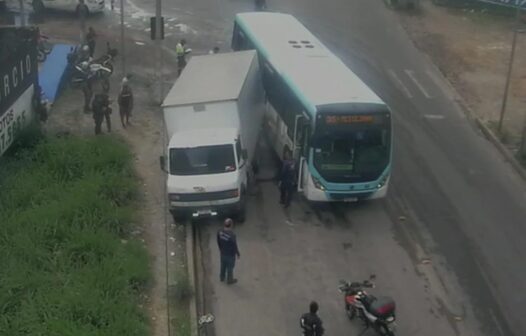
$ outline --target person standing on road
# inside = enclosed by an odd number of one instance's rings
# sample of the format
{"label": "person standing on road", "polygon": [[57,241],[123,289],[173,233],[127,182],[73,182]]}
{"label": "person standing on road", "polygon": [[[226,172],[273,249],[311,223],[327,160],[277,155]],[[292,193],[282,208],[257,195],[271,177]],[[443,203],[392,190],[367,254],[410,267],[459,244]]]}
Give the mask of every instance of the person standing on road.
{"label": "person standing on road", "polygon": [[322,321],[317,314],[319,307],[317,302],[311,301],[309,308],[309,312],[302,315],[300,319],[300,325],[303,330],[303,336],[322,336],[324,333],[324,329],[322,323]]}
{"label": "person standing on road", "polygon": [[186,46],[186,41],[185,39],[181,39],[179,43],[176,46],[176,52],[178,68],[178,74],[179,76],[186,65],[186,55],[187,51]]}
{"label": "person standing on road", "polygon": [[96,44],[96,39],[97,35],[94,30],[93,27],[90,26],[88,29],[88,34],[87,32],[86,38],[87,44],[89,48],[89,54],[91,58],[93,58]]}
{"label": "person standing on road", "polygon": [[289,206],[292,199],[292,195],[294,190],[296,177],[295,170],[295,163],[289,150],[286,150],[284,153],[283,165],[280,174],[279,178],[280,198],[280,203],[287,207]]}
{"label": "person standing on road", "polygon": [[225,281],[225,274],[226,276],[227,284],[234,284],[238,281],[233,276],[233,271],[235,266],[236,256],[239,260],[240,255],[237,243],[236,235],[233,231],[233,223],[232,219],[228,218],[224,221],[224,228],[217,232],[217,241],[220,252],[220,281],[223,282]]}
{"label": "person standing on road", "polygon": [[119,111],[122,125],[125,129],[127,124],[129,126],[129,119],[131,115],[133,107],[133,93],[129,85],[128,80],[125,76],[122,82],[122,87],[118,97]]}
{"label": "person standing on road", "polygon": [[111,102],[107,93],[103,92],[98,94],[94,97],[92,106],[94,122],[95,122],[95,135],[101,134],[101,128],[103,120],[106,119],[106,123],[108,132],[111,132],[111,119],[110,119],[112,111],[111,107],[109,106]]}

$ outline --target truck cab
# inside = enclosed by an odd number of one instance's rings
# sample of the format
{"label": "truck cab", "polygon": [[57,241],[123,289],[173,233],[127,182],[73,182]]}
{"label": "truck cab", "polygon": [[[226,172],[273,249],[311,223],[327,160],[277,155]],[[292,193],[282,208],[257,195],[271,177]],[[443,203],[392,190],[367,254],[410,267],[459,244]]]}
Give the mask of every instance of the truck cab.
{"label": "truck cab", "polygon": [[240,136],[235,128],[229,129],[200,130],[176,133],[170,140],[166,156],[162,161],[167,175],[167,190],[171,213],[176,221],[187,217],[196,218],[221,214],[236,216],[238,220],[243,221],[245,216],[245,198],[248,181],[247,172],[247,152],[242,148]]}

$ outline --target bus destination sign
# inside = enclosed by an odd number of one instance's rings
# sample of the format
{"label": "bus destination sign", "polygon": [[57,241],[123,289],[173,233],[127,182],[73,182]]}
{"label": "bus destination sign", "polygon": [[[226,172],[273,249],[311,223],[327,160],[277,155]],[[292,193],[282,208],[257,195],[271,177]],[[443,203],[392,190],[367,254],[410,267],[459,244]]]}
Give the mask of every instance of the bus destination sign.
{"label": "bus destination sign", "polygon": [[355,124],[371,124],[375,122],[374,116],[370,115],[325,115],[325,124],[330,125]]}

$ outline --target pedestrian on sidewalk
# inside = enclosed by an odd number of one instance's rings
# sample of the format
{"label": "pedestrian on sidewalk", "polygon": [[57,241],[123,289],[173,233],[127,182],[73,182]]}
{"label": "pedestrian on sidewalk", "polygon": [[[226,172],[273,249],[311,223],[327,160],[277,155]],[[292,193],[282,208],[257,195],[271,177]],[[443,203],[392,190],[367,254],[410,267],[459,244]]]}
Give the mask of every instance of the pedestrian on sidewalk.
{"label": "pedestrian on sidewalk", "polygon": [[292,195],[294,191],[296,179],[296,175],[295,162],[292,158],[290,150],[286,149],[284,153],[283,163],[281,171],[279,177],[280,199],[280,204],[284,205],[285,208],[289,206],[292,199]]}
{"label": "pedestrian on sidewalk", "polygon": [[234,284],[238,281],[233,277],[233,271],[235,266],[236,256],[239,260],[240,255],[237,243],[236,235],[233,231],[233,219],[227,218],[224,222],[224,227],[217,232],[217,241],[220,252],[220,281],[223,282],[225,281],[225,274],[226,276],[227,284]]}
{"label": "pedestrian on sidewalk", "polygon": [[96,44],[96,39],[97,35],[93,28],[93,27],[90,26],[88,29],[88,32],[86,36],[86,41],[89,48],[89,54],[91,58],[93,58]]}
{"label": "pedestrian on sidewalk", "polygon": [[317,314],[319,307],[317,302],[312,301],[309,306],[309,312],[302,315],[300,321],[300,326],[302,327],[304,336],[322,336],[324,333],[324,329],[322,323],[322,321]]}
{"label": "pedestrian on sidewalk", "polygon": [[102,133],[101,129],[102,123],[104,119],[106,120],[107,130],[109,132],[111,132],[111,116],[112,110],[110,106],[111,102],[107,93],[103,92],[98,94],[94,97],[92,106],[94,122],[95,122],[95,134],[97,135]]}
{"label": "pedestrian on sidewalk", "polygon": [[131,115],[133,107],[133,93],[129,85],[128,80],[126,77],[123,78],[121,90],[118,97],[119,111],[122,125],[125,129],[127,124],[129,126],[129,119]]}

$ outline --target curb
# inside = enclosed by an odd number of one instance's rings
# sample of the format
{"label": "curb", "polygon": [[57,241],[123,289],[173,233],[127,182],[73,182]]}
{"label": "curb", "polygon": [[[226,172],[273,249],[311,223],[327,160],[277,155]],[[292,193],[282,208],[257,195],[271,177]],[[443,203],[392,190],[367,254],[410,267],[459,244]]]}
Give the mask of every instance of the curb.
{"label": "curb", "polygon": [[195,242],[195,238],[193,234],[193,223],[186,223],[185,227],[186,229],[186,246],[187,266],[187,270],[189,281],[192,286],[193,291],[194,295],[191,296],[189,304],[190,316],[191,336],[198,336],[197,319],[197,304],[196,300],[197,292],[197,286],[195,268],[195,263],[193,245]]}
{"label": "curb", "polygon": [[510,162],[513,167],[522,178],[526,181],[526,169],[522,167],[521,163],[516,159],[512,152],[503,145],[498,138],[493,132],[493,131],[486,126],[481,120],[477,118],[476,122],[478,126],[486,138],[498,149],[508,162]]}

